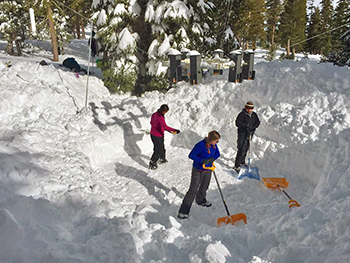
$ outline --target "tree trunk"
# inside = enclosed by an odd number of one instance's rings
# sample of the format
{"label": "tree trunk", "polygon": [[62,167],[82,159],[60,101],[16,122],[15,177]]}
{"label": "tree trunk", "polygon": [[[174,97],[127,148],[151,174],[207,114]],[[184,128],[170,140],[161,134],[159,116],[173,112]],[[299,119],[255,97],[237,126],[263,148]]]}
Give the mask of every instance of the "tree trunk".
{"label": "tree trunk", "polygon": [[76,21],[76,25],[77,35],[77,39],[80,39],[81,37],[80,31],[80,27],[79,18],[77,18]]}
{"label": "tree trunk", "polygon": [[12,41],[8,41],[8,44],[5,49],[5,52],[10,55],[13,55],[14,51],[13,46],[13,41],[11,40]]}
{"label": "tree trunk", "polygon": [[149,78],[147,78],[147,69],[146,65],[148,61],[148,56],[147,51],[154,38],[152,34],[152,29],[149,23],[145,19],[145,13],[146,7],[148,0],[137,1],[142,10],[141,14],[140,14],[138,19],[133,23],[133,29],[138,33],[140,38],[137,45],[139,51],[135,53],[139,61],[138,68],[138,78],[135,87],[134,94],[139,96],[143,93],[149,84]]}
{"label": "tree trunk", "polygon": [[275,41],[275,33],[276,27],[277,26],[273,25],[272,30],[271,45],[274,45]]}
{"label": "tree trunk", "polygon": [[289,58],[290,54],[290,39],[288,39],[287,46],[287,55]]}
{"label": "tree trunk", "polygon": [[17,56],[22,56],[21,47],[20,40],[15,40],[16,51],[18,52],[16,52]]}
{"label": "tree trunk", "polygon": [[51,36],[51,40],[53,56],[53,61],[58,61],[58,53],[57,38],[53,21],[52,15],[52,11],[50,7],[48,7],[48,18],[50,29]]}
{"label": "tree trunk", "polygon": [[85,31],[83,18],[81,18],[82,32],[82,38],[85,39],[86,38],[85,35]]}

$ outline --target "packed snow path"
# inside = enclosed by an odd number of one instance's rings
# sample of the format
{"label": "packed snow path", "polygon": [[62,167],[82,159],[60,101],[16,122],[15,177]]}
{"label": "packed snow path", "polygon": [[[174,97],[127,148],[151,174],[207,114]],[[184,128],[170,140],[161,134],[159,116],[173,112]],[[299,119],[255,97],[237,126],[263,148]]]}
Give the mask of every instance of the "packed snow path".
{"label": "packed snow path", "polygon": [[[239,84],[227,83],[227,75],[206,77],[203,84],[194,87],[183,82],[165,94],[156,92],[145,93],[141,98],[109,94],[99,79],[92,77],[90,83],[88,109],[84,109],[86,76],[76,78],[73,73],[63,71],[52,66],[41,66],[37,63],[17,62],[9,68],[0,62],[1,133],[0,150],[0,234],[0,259],[8,263],[53,262],[289,262],[347,262],[349,255],[350,222],[349,211],[349,127],[350,123],[349,70],[302,59],[298,62],[287,61],[256,64],[257,79]],[[217,162],[216,172],[231,214],[244,212],[249,220],[247,225],[242,223],[216,228],[216,219],[226,215],[214,178],[207,195],[214,205],[209,208],[192,205],[190,220],[177,220],[176,214],[189,185],[192,162],[187,157],[194,144],[215,128],[222,136],[219,145],[222,156]],[[235,118],[247,100],[254,101],[261,123],[252,142],[252,165],[257,166],[262,177],[284,177],[291,183],[287,191],[302,207],[289,209],[287,197],[280,192],[268,189],[256,180],[237,180],[231,169],[236,151],[236,137]],[[171,108],[166,117],[168,125],[180,129],[181,133],[177,135],[166,134],[167,163],[152,171],[147,169],[153,146],[148,134],[150,116],[164,102]]]}

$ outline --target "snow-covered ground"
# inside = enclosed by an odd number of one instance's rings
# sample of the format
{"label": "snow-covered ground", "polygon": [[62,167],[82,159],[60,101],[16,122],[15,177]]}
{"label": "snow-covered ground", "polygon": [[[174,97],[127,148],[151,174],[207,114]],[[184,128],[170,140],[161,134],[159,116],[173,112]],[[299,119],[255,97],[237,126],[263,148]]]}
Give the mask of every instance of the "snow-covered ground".
{"label": "snow-covered ground", "polygon": [[[226,262],[321,263],[349,262],[350,250],[350,156],[348,139],[350,135],[350,71],[328,63],[318,64],[316,60],[280,61],[267,62],[257,59],[255,80],[236,84],[227,82],[227,71],[221,76],[206,75],[201,85],[193,86],[181,82],[167,93],[149,92],[140,97],[125,95],[110,95],[100,79],[94,76],[89,78],[88,107],[84,109],[86,91],[87,75],[78,77],[54,63],[44,66],[38,65],[39,60],[52,58],[50,53],[43,52],[18,59],[4,55],[2,48],[0,57],[0,262],[10,263],[161,262]],[[216,173],[231,214],[245,213],[249,223],[216,227],[216,219],[226,215],[216,184],[212,178],[207,198],[214,203],[209,209],[193,204],[189,220],[178,220],[176,214],[189,185],[192,162],[187,157],[192,147],[210,131],[216,129],[221,135],[219,146],[222,155],[217,162]],[[288,199],[281,191],[266,188],[261,181],[246,179],[239,181],[231,168],[236,154],[236,137],[235,118],[247,100],[254,101],[261,123],[252,142],[252,166],[258,166],[261,177],[284,177],[289,181],[288,194],[300,203],[300,207],[288,208]],[[153,171],[147,169],[153,146],[148,133],[150,116],[164,102],[171,108],[166,116],[167,124],[182,131],[178,135],[165,134],[168,163]],[[86,65],[86,40],[75,40],[65,56],[73,55],[81,65]],[[11,59],[12,67],[4,66]]]}

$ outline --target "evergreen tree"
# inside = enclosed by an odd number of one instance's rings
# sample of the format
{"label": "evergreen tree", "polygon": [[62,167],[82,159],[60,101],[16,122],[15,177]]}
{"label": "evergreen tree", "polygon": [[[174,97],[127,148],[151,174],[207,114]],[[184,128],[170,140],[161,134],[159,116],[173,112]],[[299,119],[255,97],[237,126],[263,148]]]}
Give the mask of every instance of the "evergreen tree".
{"label": "evergreen tree", "polygon": [[[213,7],[202,0],[199,4],[197,1],[163,1],[135,0],[129,1],[121,0],[109,1],[101,0],[93,2],[93,9],[99,10],[97,15],[98,37],[108,55],[100,65],[104,71],[105,81],[105,85],[114,91],[132,91],[138,95],[145,91],[160,88],[164,88],[168,86],[165,76],[167,68],[162,66],[162,61],[167,56],[166,52],[170,47],[180,49],[183,47],[195,47],[193,43],[198,44],[198,47],[204,47],[203,43],[206,41],[205,32],[209,30],[209,26],[204,27],[205,23],[201,24],[201,17],[195,12],[200,8],[203,14]],[[189,35],[196,41],[191,42]]]}
{"label": "evergreen tree", "polygon": [[348,62],[349,64],[350,57],[350,12],[349,7],[348,7],[346,23],[347,27],[347,31],[340,37],[341,40],[344,45],[342,50],[339,54],[338,52],[337,60],[337,64],[339,65],[343,65]]}
{"label": "evergreen tree", "polygon": [[265,30],[265,23],[264,25],[265,19],[265,0],[250,0],[251,10],[251,15],[249,23],[249,31],[248,35],[247,40],[252,42],[252,49],[255,50],[257,46],[257,42],[261,40],[265,40],[266,34],[264,28]]}
{"label": "evergreen tree", "polygon": [[332,51],[335,52],[340,52],[345,47],[345,43],[344,42],[341,38],[347,31],[350,27],[350,25],[346,26],[343,25],[345,25],[349,22],[348,18],[350,15],[350,9],[348,0],[339,0],[333,16],[332,24],[334,29],[337,29],[333,31],[332,32],[332,40],[331,38],[332,46]]}
{"label": "evergreen tree", "polygon": [[[66,7],[65,12],[65,17],[70,19],[65,20],[68,22],[65,25],[66,30],[72,35],[79,39],[81,38],[85,38],[85,33],[84,29],[87,25],[88,19],[86,18],[90,18],[90,17],[92,13],[91,4],[92,6],[92,0],[67,0],[63,1],[61,0],[68,9]],[[74,10],[75,12],[71,11]],[[64,8],[63,6],[62,9]]]}
{"label": "evergreen tree", "polygon": [[237,22],[240,17],[240,9],[243,1],[239,0],[227,0],[223,1],[213,1],[216,7],[209,11],[208,15],[210,19],[214,22],[208,32],[211,36],[211,38],[217,40],[215,48],[219,48],[224,50],[226,54],[232,51],[240,40],[240,28]]}
{"label": "evergreen tree", "polygon": [[267,40],[270,45],[274,45],[276,40],[275,41],[276,35],[276,29],[280,20],[280,16],[282,11],[282,7],[281,0],[267,0],[266,3],[266,28]]}
{"label": "evergreen tree", "polygon": [[[178,37],[180,34],[176,34],[174,40],[175,48],[179,50],[184,47],[198,51],[202,54],[208,55],[208,53],[216,48],[221,39],[216,37],[215,26],[216,22],[213,18],[217,13],[217,7],[211,2],[203,1],[202,4],[196,5],[197,1],[188,1],[188,6],[193,7],[193,11],[195,15],[190,16],[188,21],[183,26],[181,30],[185,30],[187,32],[181,32],[180,30],[182,36],[186,36],[187,37],[182,39]],[[179,45],[176,43],[182,43]]]}
{"label": "evergreen tree", "polygon": [[[348,30],[341,38],[341,39],[345,45],[339,57],[339,64],[343,65],[348,62],[349,64],[350,56],[350,30]],[[350,66],[350,64],[347,65]],[[350,18],[349,21],[350,23]]]}
{"label": "evergreen tree", "polygon": [[[330,31],[332,27],[332,15],[333,9],[332,5],[331,0],[322,0],[321,3],[322,8],[321,9],[321,26],[322,24],[321,32],[325,33],[326,32]],[[320,36],[323,42],[322,54],[326,55],[330,52],[331,48],[331,34],[330,32]]]}
{"label": "evergreen tree", "polygon": [[[56,1],[38,0],[14,1],[0,1],[0,31],[8,42],[8,46],[6,49],[10,54],[14,54],[13,44],[13,40],[16,45],[17,56],[21,54],[21,49],[24,40],[30,37],[34,37],[40,40],[46,40],[51,38],[49,25],[48,22],[48,8],[52,8],[52,16],[57,35],[54,40],[58,42],[58,47],[61,51],[63,48],[63,43],[73,38],[74,26],[71,26],[70,21],[74,21],[70,18],[77,16],[76,13],[65,7],[70,5],[72,9],[86,16],[91,15],[91,6],[92,0],[65,0],[59,1],[60,5],[56,5]],[[29,8],[33,8],[35,13],[35,20],[37,32],[34,36],[30,29],[30,25]],[[86,26],[86,20],[85,19],[81,26]]]}
{"label": "evergreen tree", "polygon": [[238,28],[236,28],[236,31],[240,37],[241,43],[245,43],[247,49],[247,43],[250,42],[252,43],[252,48],[255,49],[257,41],[265,38],[265,34],[264,29],[265,25],[264,24],[265,0],[244,0],[241,4],[239,12],[239,17],[237,22]]}
{"label": "evergreen tree", "polygon": [[309,39],[307,42],[307,46],[306,50],[312,54],[321,54],[322,51],[324,46],[323,47],[323,42],[321,38],[317,36],[321,32],[322,28],[321,19],[320,9],[317,7],[315,7],[311,14],[309,24],[307,28],[307,36]]}
{"label": "evergreen tree", "polygon": [[290,39],[292,47],[299,51],[303,50],[302,44],[294,45],[305,40],[306,18],[306,0],[287,0],[284,6],[283,11],[281,15],[281,20],[279,28],[278,33],[281,43],[283,47],[287,47],[288,39]]}
{"label": "evergreen tree", "polygon": [[24,4],[22,4],[22,1],[0,1],[0,33],[4,34],[4,38],[8,43],[5,51],[11,55],[15,55],[13,44],[15,41],[16,51],[16,56],[22,56],[21,46],[26,37],[27,32],[29,32],[28,24],[29,18],[29,12],[25,8]]}

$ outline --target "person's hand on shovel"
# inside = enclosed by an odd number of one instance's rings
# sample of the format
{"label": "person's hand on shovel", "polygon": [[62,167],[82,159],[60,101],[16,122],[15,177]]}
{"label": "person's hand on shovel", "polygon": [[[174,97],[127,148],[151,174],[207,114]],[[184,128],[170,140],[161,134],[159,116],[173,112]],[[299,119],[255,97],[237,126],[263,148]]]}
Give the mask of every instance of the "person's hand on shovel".
{"label": "person's hand on shovel", "polygon": [[212,164],[213,163],[215,159],[214,158],[210,158],[208,159],[203,159],[202,164]]}

